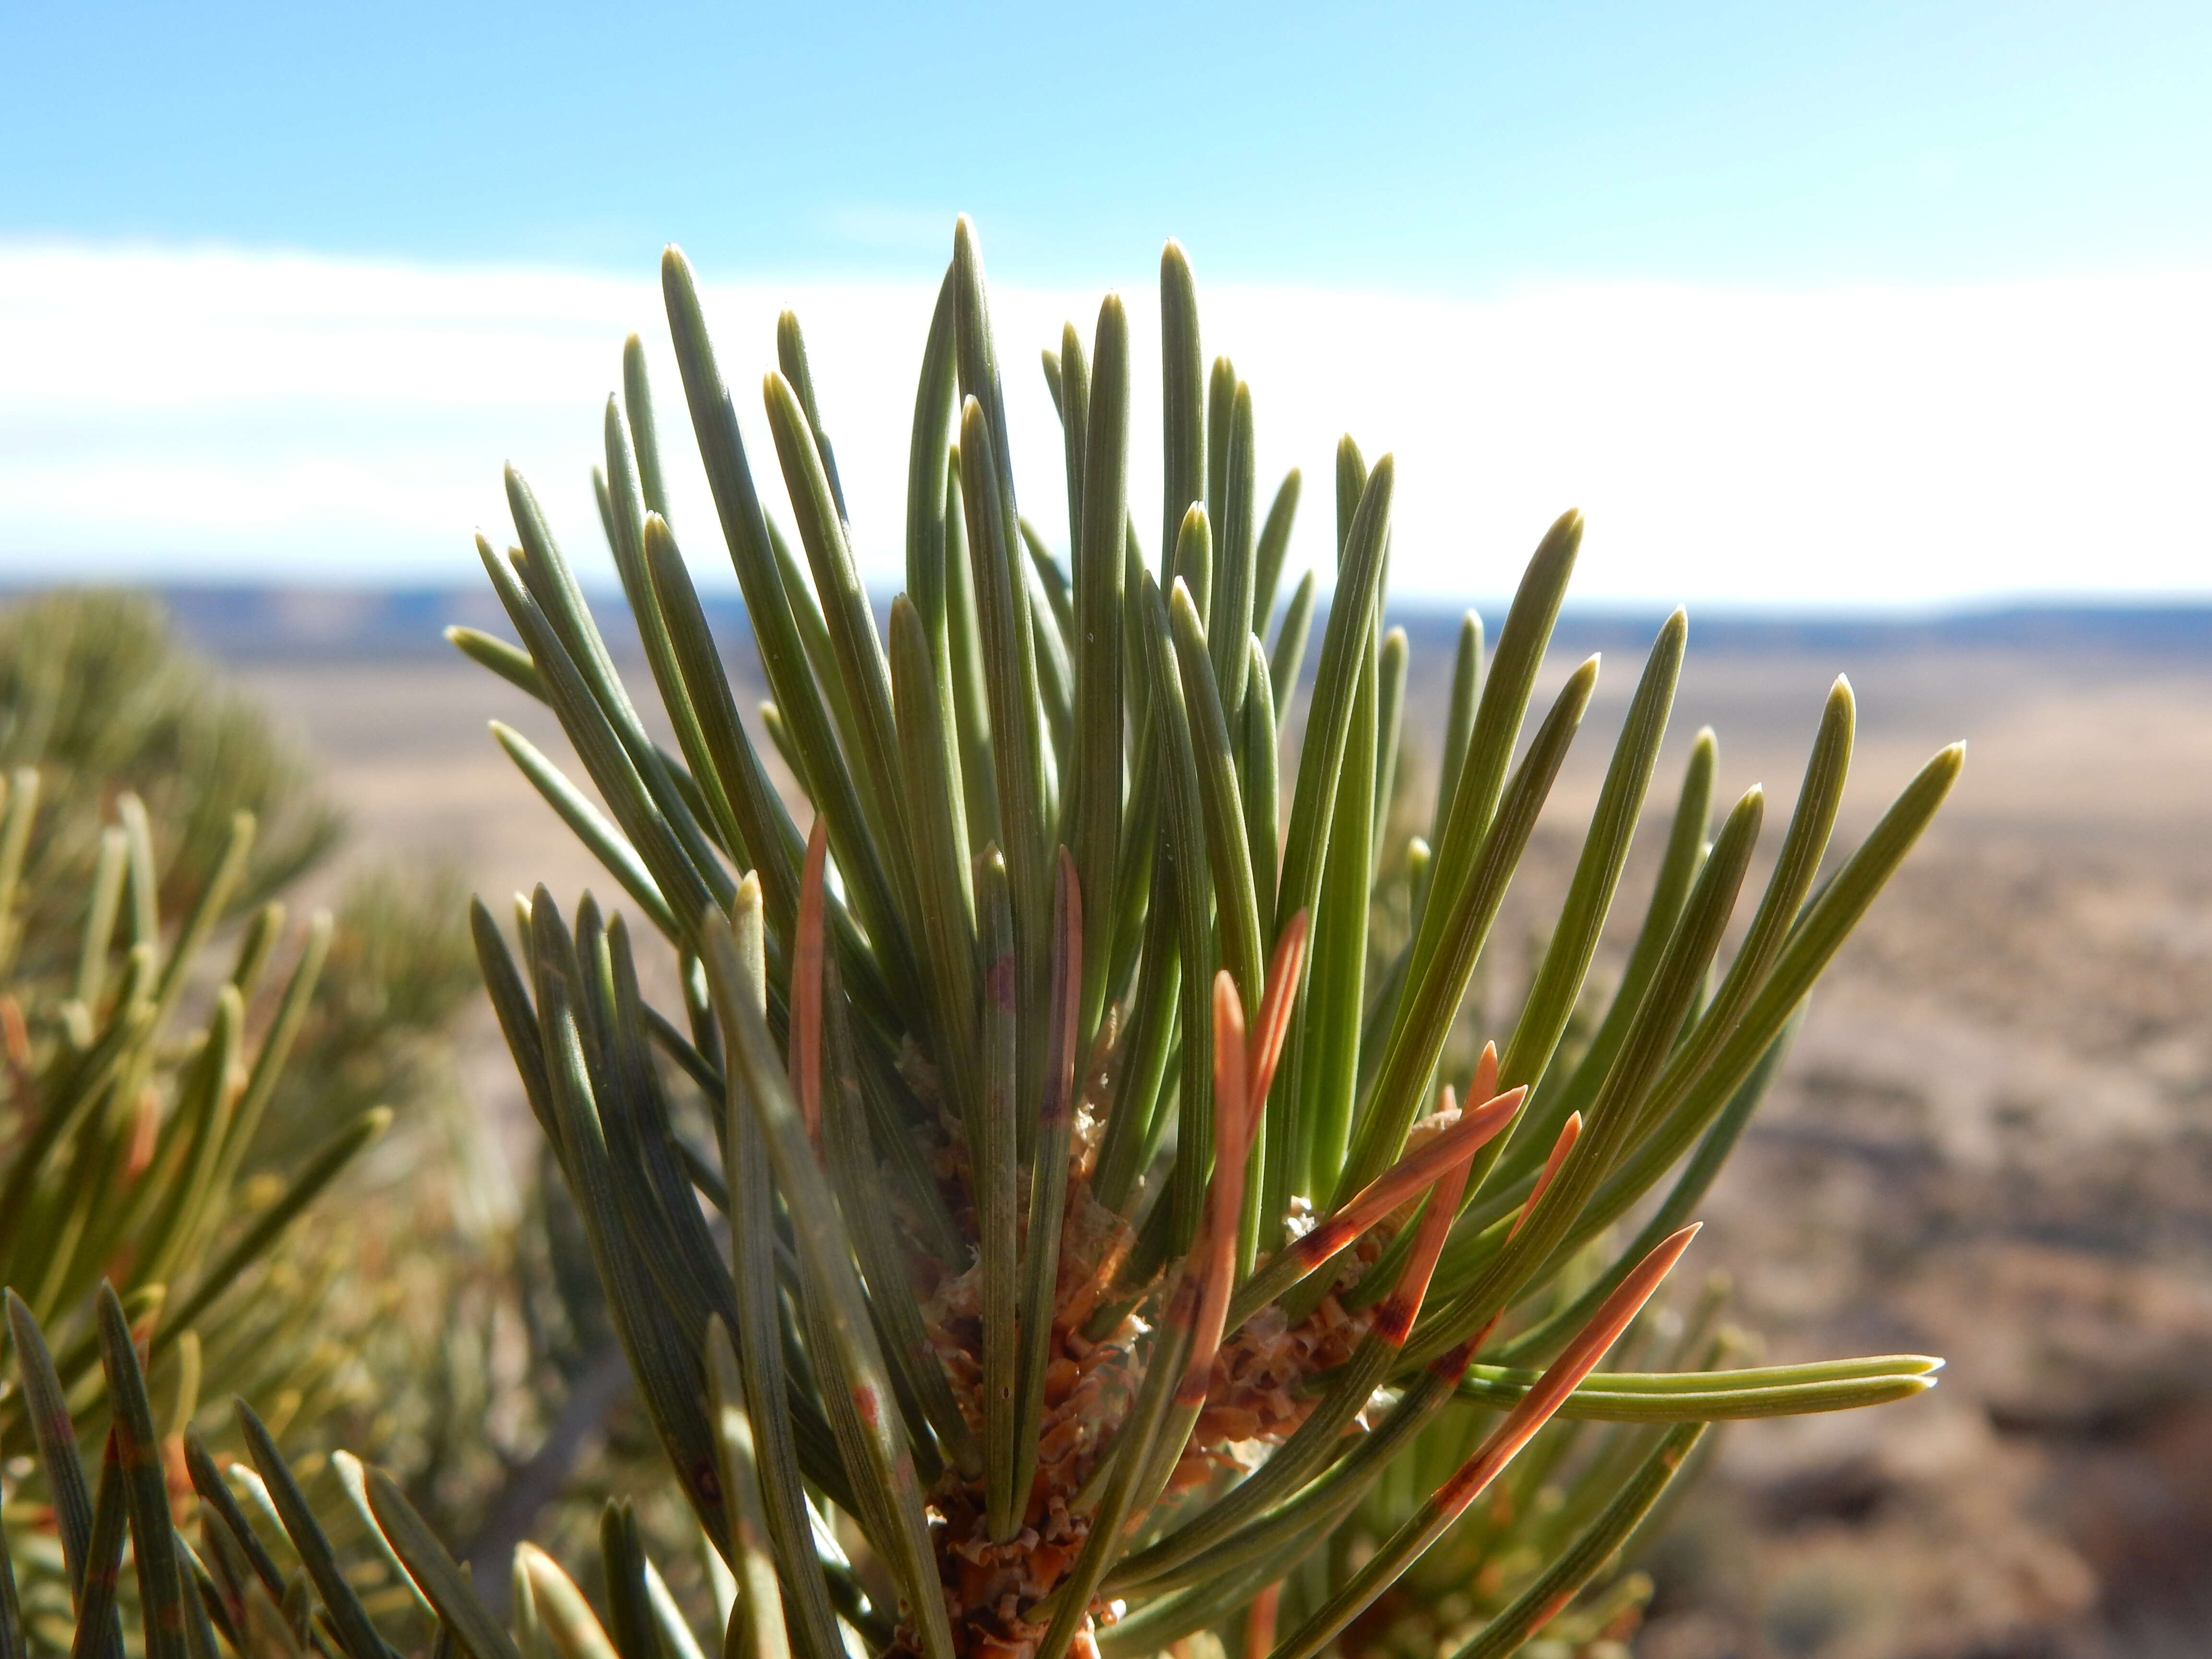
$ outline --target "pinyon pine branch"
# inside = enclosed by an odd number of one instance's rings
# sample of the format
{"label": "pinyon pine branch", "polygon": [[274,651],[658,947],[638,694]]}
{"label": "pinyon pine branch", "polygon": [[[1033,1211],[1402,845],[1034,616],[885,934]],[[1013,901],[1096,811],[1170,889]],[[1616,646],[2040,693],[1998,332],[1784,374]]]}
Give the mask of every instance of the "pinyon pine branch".
{"label": "pinyon pine branch", "polygon": [[[884,637],[860,585],[828,428],[788,315],[763,397],[798,559],[748,456],[689,264],[671,248],[662,271],[684,397],[774,704],[763,722],[802,785],[806,838],[773,793],[655,495],[659,423],[634,349],[608,420],[602,513],[680,757],[653,745],[529,491],[514,481],[519,547],[486,564],[524,646],[456,642],[554,707],[586,775],[501,738],[675,952],[690,1025],[637,1012],[634,975],[589,899],[571,924],[536,896],[519,969],[485,911],[477,934],[510,1043],[587,1220],[647,1401],[702,1526],[728,1551],[730,1500],[714,1471],[742,1464],[759,1484],[761,1525],[732,1564],[772,1556],[790,1645],[830,1659],[850,1621],[815,1541],[831,1509],[857,1525],[897,1595],[892,1645],[927,1655],[1146,1649],[1199,1628],[1279,1628],[1282,1659],[1339,1642],[1553,1419],[1662,1424],[1872,1403],[1924,1389],[1933,1363],[1910,1357],[1778,1371],[1596,1371],[1695,1231],[1689,1215],[1756,1101],[1815,976],[1941,802],[1961,757],[1945,750],[1817,896],[1850,751],[1850,693],[1838,682],[1776,867],[1735,957],[1718,959],[1761,827],[1756,790],[1710,830],[1713,741],[1700,734],[1638,944],[1593,1037],[1569,1036],[1653,781],[1687,635],[1679,611],[1662,627],[1630,705],[1559,921],[1521,1008],[1460,1096],[1443,1079],[1494,921],[1597,680],[1594,658],[1536,714],[1534,690],[1583,534],[1571,512],[1542,538],[1487,662],[1479,621],[1462,629],[1434,820],[1417,849],[1389,844],[1407,656],[1381,623],[1396,466],[1346,441],[1336,458],[1338,563],[1300,742],[1285,757],[1278,733],[1308,647],[1310,579],[1271,631],[1297,476],[1257,522],[1253,394],[1224,357],[1206,370],[1190,267],[1172,243],[1162,258],[1164,541],[1148,557],[1126,500],[1129,362],[1122,302],[1107,299],[1089,344],[1071,325],[1044,365],[1066,438],[1066,567],[1021,514],[979,250],[963,220],[923,350],[908,483],[905,585]],[[1331,1530],[1397,1490],[1419,1493],[1355,1574],[1302,1565]],[[702,1403],[712,1320],[727,1329],[748,1449],[720,1452]],[[1392,871],[1415,866],[1407,942],[1371,963],[1370,911]],[[692,1124],[710,1126],[726,1161],[720,1190],[684,1172]],[[1471,1452],[1443,1459],[1437,1431],[1488,1409],[1507,1413]],[[1646,1463],[1596,1457],[1611,1492],[1642,1492]]]}

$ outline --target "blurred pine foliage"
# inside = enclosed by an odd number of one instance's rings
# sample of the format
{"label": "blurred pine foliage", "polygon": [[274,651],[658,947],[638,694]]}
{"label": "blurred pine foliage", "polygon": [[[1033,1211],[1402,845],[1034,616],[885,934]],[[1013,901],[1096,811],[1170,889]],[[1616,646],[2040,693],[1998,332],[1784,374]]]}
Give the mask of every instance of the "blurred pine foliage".
{"label": "blurred pine foliage", "polygon": [[[451,875],[369,866],[337,880],[335,908],[294,922],[285,899],[313,878],[325,887],[344,832],[304,752],[179,641],[153,601],[124,592],[60,591],[0,606],[0,1273],[17,1297],[11,1347],[41,1327],[53,1340],[54,1383],[91,1437],[105,1425],[93,1292],[108,1280],[145,1348],[173,1483],[185,1482],[184,1437],[198,1430],[220,1463],[240,1451],[228,1401],[234,1393],[261,1401],[273,1429],[316,1460],[345,1440],[374,1444],[459,1518],[489,1502],[505,1472],[481,1419],[495,1401],[535,1434],[542,1384],[532,1360],[454,1336],[498,1324],[522,1332],[513,1243],[520,1213],[459,1097],[453,1037],[478,993],[457,882]],[[55,1531],[66,1503],[45,1473],[64,1446],[40,1439],[23,1372],[0,1395],[7,1528],[21,1554],[25,1615],[40,1646],[70,1645],[70,1598]]]}
{"label": "blurred pine foliage", "polygon": [[225,898],[226,917],[251,910],[329,858],[343,838],[343,819],[313,786],[308,760],[274,730],[253,702],[225,687],[210,667],[179,645],[157,602],[125,591],[94,590],[42,593],[0,607],[0,768],[38,771],[46,821],[23,870],[19,901],[23,941],[15,971],[33,979],[65,969],[76,957],[74,929],[117,799],[131,793],[160,830],[158,890],[151,897],[165,918],[189,913],[218,872],[237,812],[252,813],[258,827],[246,866]]}

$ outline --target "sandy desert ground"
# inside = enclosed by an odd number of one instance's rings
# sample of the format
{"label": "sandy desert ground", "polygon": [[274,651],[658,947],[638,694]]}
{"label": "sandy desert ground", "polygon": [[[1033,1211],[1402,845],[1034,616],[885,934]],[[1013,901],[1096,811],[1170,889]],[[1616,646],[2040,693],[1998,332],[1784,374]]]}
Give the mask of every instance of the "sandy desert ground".
{"label": "sandy desert ground", "polygon": [[[1699,647],[1696,628],[1656,801],[1700,723],[1720,732],[1723,792],[1765,781],[1772,844],[1828,681],[1848,671],[1860,697],[1860,738],[1839,843],[1850,845],[1924,757],[1954,737],[1972,739],[1966,777],[1943,817],[1831,971],[1776,1093],[1710,1202],[1698,1263],[1735,1275],[1736,1315],[1779,1358],[1912,1349],[1951,1358],[1941,1389],[1886,1412],[1731,1428],[1717,1476],[1686,1509],[1661,1562],[1663,1589],[1638,1648],[1652,1659],[2060,1659],[2212,1652],[2212,657],[2201,651],[2081,646]],[[463,663],[331,659],[241,665],[239,672],[318,751],[356,827],[356,857],[449,862],[489,896],[542,881],[571,894],[596,872],[484,733],[495,714],[564,753],[544,710]],[[1564,883],[1636,663],[1608,648],[1605,686],[1547,816],[1496,948],[1509,958]],[[1447,637],[1432,626],[1416,637],[1414,710],[1438,708]],[[488,1048],[469,1073],[489,1107],[511,1096],[501,1055]],[[1571,624],[1553,656],[1555,678],[1577,657]],[[1413,731],[1413,765],[1427,766],[1434,738]]]}

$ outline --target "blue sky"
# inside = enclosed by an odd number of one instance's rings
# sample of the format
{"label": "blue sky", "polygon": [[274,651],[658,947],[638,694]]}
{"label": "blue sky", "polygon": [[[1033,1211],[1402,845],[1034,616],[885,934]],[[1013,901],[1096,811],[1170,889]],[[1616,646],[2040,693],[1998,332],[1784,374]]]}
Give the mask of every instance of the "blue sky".
{"label": "blue sky", "polygon": [[[676,239],[742,315],[755,288],[864,325],[934,281],[957,210],[980,221],[994,276],[1043,342],[1109,285],[1144,294],[1162,234],[1184,238],[1212,294],[1208,339],[1271,371],[1255,395],[1286,410],[1277,464],[1325,465],[1328,420],[1285,384],[1304,367],[1295,293],[1309,296],[1322,379],[1409,456],[1470,402],[1541,403],[1542,348],[1566,352],[1591,404],[1652,417],[1601,441],[1557,409],[1541,482],[1686,562],[1687,590],[1759,599],[1883,602],[2071,587],[2164,591],[2202,586],[2212,533],[2192,479],[2157,471],[2211,440],[2200,389],[2212,358],[2212,6],[895,8],[18,5],[0,15],[0,52],[15,69],[0,112],[0,559],[172,574],[276,568],[349,580],[465,573],[465,538],[431,531],[459,495],[423,481],[447,464],[493,479],[505,453],[570,477],[588,448],[597,399],[623,327],[651,329],[653,258]],[[1785,498],[1867,496],[1957,439],[1961,447],[1822,556],[1917,521],[1946,488],[2008,501],[2018,528],[1928,537],[1879,570],[1812,579],[1742,542],[1724,559],[1710,544],[1743,479],[1710,460],[1799,420]],[[1468,385],[1419,393],[1357,362],[1363,316],[1403,351],[1432,337]],[[360,536],[303,534],[313,478],[340,478],[366,502]],[[410,440],[374,380],[377,360],[414,363],[427,411]],[[903,402],[920,340],[839,371],[860,400],[888,375]],[[424,283],[401,334],[349,357],[386,289]],[[2068,563],[2104,503],[2138,558]],[[1594,574],[1622,598],[1672,591],[1627,549]],[[538,299],[535,333],[486,297],[501,272]],[[1688,374],[1711,442],[1664,416],[1668,385]],[[313,328],[269,324],[302,284],[332,296]],[[520,388],[514,364],[575,344],[577,368]],[[1473,580],[1443,546],[1407,573],[1438,591]],[[1534,541],[1534,495],[1468,532]],[[1881,429],[1913,410],[1950,413],[1902,454]],[[1653,444],[1690,446],[1630,489]],[[2014,357],[2049,350],[2057,368],[2023,378]],[[224,519],[218,502],[246,493],[266,507]],[[1361,396],[1384,380],[1402,389],[1386,409]],[[1875,363],[1886,383],[1830,387]],[[1734,427],[1751,396],[1778,411]],[[1432,500],[1439,539],[1462,523]]]}
{"label": "blue sky", "polygon": [[1192,7],[81,5],[10,8],[0,39],[16,69],[0,118],[10,179],[0,206],[5,232],[635,270],[671,238],[726,274],[927,276],[941,263],[945,219],[963,210],[988,226],[1003,275],[1059,283],[1143,265],[1163,234],[1203,240],[1217,276],[1475,292],[1512,280],[1595,277],[1784,283],[1973,281],[2200,262],[2212,253],[2212,7],[1960,3],[1920,4]]}

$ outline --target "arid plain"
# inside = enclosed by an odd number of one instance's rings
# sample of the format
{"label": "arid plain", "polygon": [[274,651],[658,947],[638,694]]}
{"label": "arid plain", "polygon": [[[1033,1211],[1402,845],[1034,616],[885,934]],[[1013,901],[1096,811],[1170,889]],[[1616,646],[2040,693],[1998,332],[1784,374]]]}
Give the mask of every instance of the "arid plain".
{"label": "arid plain", "polygon": [[[1858,696],[1858,744],[1838,846],[1853,844],[1917,766],[1945,742],[1970,739],[1965,777],[1942,816],[1828,975],[1777,1089],[1709,1203],[1693,1267],[1733,1276],[1732,1316],[1781,1359],[1860,1350],[1935,1352],[1951,1362],[1934,1395],[1883,1412],[1730,1428],[1714,1475],[1685,1507],[1657,1564],[1663,1586],[1638,1649],[1652,1658],[2062,1659],[2212,1651],[2212,618],[2171,627],[2080,625],[2055,612],[2005,626],[1692,624],[1689,659],[1652,805],[1663,811],[1693,732],[1717,730],[1723,795],[1765,782],[1771,849],[1828,684],[1847,672]],[[485,733],[495,715],[566,757],[549,714],[459,659],[349,648],[240,654],[208,642],[316,752],[354,826],[353,858],[448,865],[489,898],[544,880],[562,894],[610,886]],[[1492,945],[1484,1016],[1505,1022],[1534,933],[1564,885],[1648,628],[1570,615],[1551,656],[1553,682],[1596,645],[1607,657],[1601,689]],[[1406,763],[1419,790],[1431,787],[1452,618],[1416,615]],[[466,1073],[487,1109],[510,1112],[514,1092],[486,1021]],[[1617,917],[1633,912],[1648,867],[1632,863]]]}

